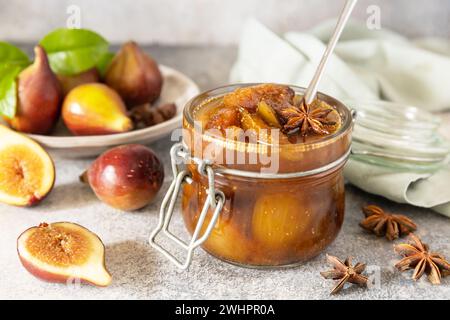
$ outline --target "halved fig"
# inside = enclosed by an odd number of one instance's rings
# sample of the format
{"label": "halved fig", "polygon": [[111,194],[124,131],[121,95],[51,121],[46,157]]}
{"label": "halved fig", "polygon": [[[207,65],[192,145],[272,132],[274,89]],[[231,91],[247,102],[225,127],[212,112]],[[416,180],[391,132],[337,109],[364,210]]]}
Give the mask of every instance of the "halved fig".
{"label": "halved fig", "polygon": [[24,267],[33,275],[45,281],[52,282],[67,282],[73,279],[79,279],[81,282],[93,284],[99,286],[108,286],[111,282],[111,274],[106,270],[105,263],[104,245],[97,235],[85,228],[77,224],[68,222],[58,222],[53,224],[41,223],[39,226],[30,228],[21,234],[17,241],[17,248],[19,257]]}
{"label": "halved fig", "polygon": [[31,139],[0,124],[0,201],[8,204],[20,206],[30,206],[38,203],[50,192],[54,184],[55,176],[55,171],[53,161],[47,152],[37,143]]}

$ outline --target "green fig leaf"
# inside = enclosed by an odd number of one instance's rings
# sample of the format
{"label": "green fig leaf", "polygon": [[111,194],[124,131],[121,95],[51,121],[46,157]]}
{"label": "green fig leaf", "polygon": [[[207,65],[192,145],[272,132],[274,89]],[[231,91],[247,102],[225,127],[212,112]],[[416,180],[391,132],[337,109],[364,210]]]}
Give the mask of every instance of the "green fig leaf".
{"label": "green fig leaf", "polygon": [[30,62],[30,61],[27,55],[20,49],[6,42],[0,41],[0,66],[9,65],[18,65],[23,67],[27,66]]}
{"label": "green fig leaf", "polygon": [[18,75],[23,68],[23,66],[19,65],[9,64],[5,64],[0,67],[0,114],[8,118],[12,118],[16,115],[17,101],[17,83],[16,79]]}
{"label": "green fig leaf", "polygon": [[70,75],[74,75],[83,72],[96,66],[104,54],[108,53],[109,43],[100,35],[92,31],[85,29],[73,29],[59,28],[48,34],[40,41],[40,45],[44,48],[48,56],[52,70],[57,74]]}

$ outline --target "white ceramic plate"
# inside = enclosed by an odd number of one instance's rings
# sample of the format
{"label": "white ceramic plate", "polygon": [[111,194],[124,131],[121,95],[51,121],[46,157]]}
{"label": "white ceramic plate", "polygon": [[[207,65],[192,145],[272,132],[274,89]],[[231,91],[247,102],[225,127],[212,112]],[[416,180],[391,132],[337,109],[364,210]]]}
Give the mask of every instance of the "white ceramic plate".
{"label": "white ceramic plate", "polygon": [[157,103],[164,104],[162,103],[175,102],[177,109],[177,114],[171,119],[162,123],[146,128],[118,134],[89,136],[77,136],[71,135],[62,123],[58,124],[53,135],[49,136],[45,135],[29,135],[52,153],[62,157],[71,158],[95,156],[111,147],[122,144],[136,143],[147,144],[157,140],[167,135],[177,128],[181,127],[182,121],[182,111],[186,103],[193,97],[199,93],[199,88],[190,78],[178,71],[166,66],[160,65],[160,69],[164,79],[164,82],[160,99]]}

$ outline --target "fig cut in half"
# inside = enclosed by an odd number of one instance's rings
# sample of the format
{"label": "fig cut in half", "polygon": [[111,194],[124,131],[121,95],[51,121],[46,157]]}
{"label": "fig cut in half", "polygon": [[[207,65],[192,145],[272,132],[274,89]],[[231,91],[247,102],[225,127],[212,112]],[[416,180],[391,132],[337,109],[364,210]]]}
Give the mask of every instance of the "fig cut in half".
{"label": "fig cut in half", "polygon": [[55,171],[53,161],[45,150],[37,143],[31,139],[0,124],[0,201],[11,205],[24,206],[30,206],[38,203],[50,192],[54,184],[55,176]]}
{"label": "fig cut in half", "polygon": [[21,234],[17,241],[17,248],[19,257],[24,267],[33,275],[45,281],[68,283],[74,280],[79,280],[80,282],[93,284],[97,286],[108,286],[111,282],[111,274],[106,270],[105,263],[105,251],[103,243],[98,236],[80,225],[68,222],[58,222],[53,224],[41,223],[39,226],[30,228]]}

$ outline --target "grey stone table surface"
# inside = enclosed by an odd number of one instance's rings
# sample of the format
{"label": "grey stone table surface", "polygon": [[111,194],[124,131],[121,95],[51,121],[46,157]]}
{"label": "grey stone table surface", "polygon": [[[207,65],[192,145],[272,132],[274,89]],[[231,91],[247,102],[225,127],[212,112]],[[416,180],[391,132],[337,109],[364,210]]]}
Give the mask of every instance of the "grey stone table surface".
{"label": "grey stone table surface", "polygon": [[[408,278],[412,273],[401,274],[392,267],[398,257],[393,250],[392,243],[364,232],[357,224],[362,219],[361,206],[370,203],[378,204],[391,211],[405,213],[415,220],[421,226],[418,234],[436,250],[450,258],[450,220],[429,210],[398,204],[363,192],[351,186],[346,186],[346,216],[342,230],[334,243],[325,252],[344,258],[349,255],[368,264],[368,273],[378,280],[375,286],[367,290],[353,286],[347,288],[339,295],[330,297],[329,293],[334,281],[322,279],[318,272],[327,269],[324,253],[299,267],[279,270],[260,270],[240,268],[220,261],[200,250],[195,253],[192,265],[188,271],[179,271],[168,261],[148,245],[148,236],[157,223],[159,205],[171,179],[168,152],[172,142],[166,138],[150,145],[166,164],[166,178],[162,189],[155,201],[145,208],[133,213],[120,212],[101,203],[89,189],[78,181],[78,176],[93,159],[71,160],[55,158],[57,179],[53,191],[40,205],[32,208],[19,208],[0,204],[0,299],[233,299],[441,299],[450,299],[450,277],[444,279],[442,286],[432,286],[424,278],[416,283]],[[45,283],[28,274],[20,264],[16,251],[16,240],[21,231],[43,222],[69,221],[81,224],[98,234],[106,244],[106,264],[113,277],[112,286],[101,288],[74,283],[64,284]],[[195,80],[203,90],[226,83],[230,67],[236,54],[234,48],[186,47],[155,47],[148,48],[159,62],[180,70]],[[175,233],[186,234],[180,215],[176,213],[173,229]]]}

